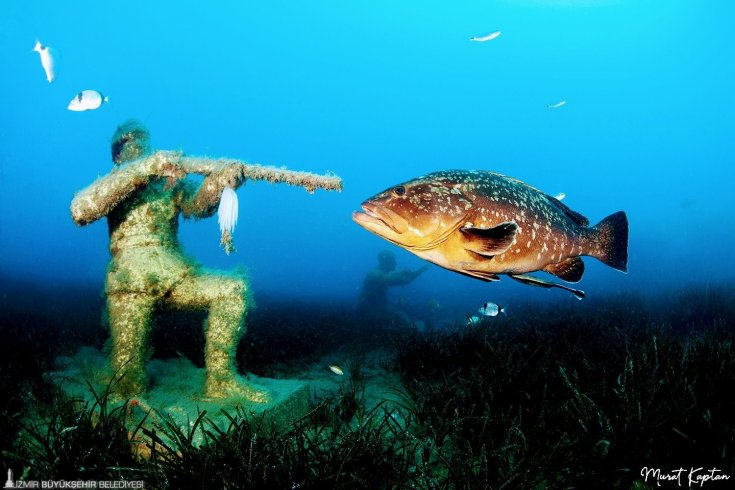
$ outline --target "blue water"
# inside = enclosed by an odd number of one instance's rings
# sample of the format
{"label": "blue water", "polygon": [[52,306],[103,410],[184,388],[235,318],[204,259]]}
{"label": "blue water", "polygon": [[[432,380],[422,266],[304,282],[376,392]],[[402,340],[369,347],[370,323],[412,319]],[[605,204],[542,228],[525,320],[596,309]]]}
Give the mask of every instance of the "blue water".
{"label": "blue water", "polygon": [[[394,249],[401,267],[419,267],[423,261],[354,225],[350,217],[362,200],[387,187],[428,172],[450,168],[483,169],[509,174],[551,194],[565,192],[567,205],[596,222],[616,210],[626,210],[630,223],[630,272],[625,276],[589,258],[581,288],[598,297],[623,291],[643,292],[732,279],[735,274],[731,251],[735,240],[734,195],[735,43],[732,36],[735,5],[725,1],[518,0],[471,2],[401,2],[372,0],[305,2],[3,2],[0,6],[0,210],[0,274],[63,289],[70,285],[102,287],[108,254],[105,220],[78,229],[67,211],[74,193],[111,170],[109,139],[118,124],[133,116],[148,125],[156,148],[235,158],[298,170],[338,173],[344,180],[344,192],[307,194],[302,189],[256,183],[240,188],[240,220],[234,236],[239,252],[227,257],[220,248],[216,219],[183,223],[181,233],[185,250],[205,265],[226,270],[244,266],[249,272],[255,294],[352,301],[380,249]],[[430,299],[470,310],[488,299],[511,304],[525,298],[574,301],[568,293],[524,287],[508,279],[489,285],[435,267],[401,292],[416,303]],[[75,113],[65,109],[70,99],[82,89],[97,89],[111,100],[98,111]],[[33,46],[36,38],[61,52],[56,82],[48,85]],[[501,29],[501,37],[483,44],[468,40]],[[564,99],[566,106],[550,111],[546,106]]]}

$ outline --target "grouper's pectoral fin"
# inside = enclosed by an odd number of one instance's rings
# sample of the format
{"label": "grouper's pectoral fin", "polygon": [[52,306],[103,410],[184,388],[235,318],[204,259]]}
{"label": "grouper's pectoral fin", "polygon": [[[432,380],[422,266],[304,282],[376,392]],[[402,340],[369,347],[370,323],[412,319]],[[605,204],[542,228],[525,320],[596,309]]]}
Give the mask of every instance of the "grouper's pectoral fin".
{"label": "grouper's pectoral fin", "polygon": [[464,226],[460,230],[468,240],[464,247],[470,251],[485,256],[490,257],[501,254],[508,250],[514,241],[518,230],[518,225],[513,221],[502,223],[491,228],[480,228],[472,226]]}
{"label": "grouper's pectoral fin", "polygon": [[554,275],[567,282],[575,283],[581,280],[585,270],[583,261],[578,257],[570,257],[558,263],[548,265],[542,270]]}
{"label": "grouper's pectoral fin", "polygon": [[559,284],[554,283],[524,274],[519,274],[515,275],[509,274],[510,277],[524,284],[547,288],[558,288],[566,290],[572,293],[577,299],[581,300],[585,297],[585,293],[583,291],[575,289]]}

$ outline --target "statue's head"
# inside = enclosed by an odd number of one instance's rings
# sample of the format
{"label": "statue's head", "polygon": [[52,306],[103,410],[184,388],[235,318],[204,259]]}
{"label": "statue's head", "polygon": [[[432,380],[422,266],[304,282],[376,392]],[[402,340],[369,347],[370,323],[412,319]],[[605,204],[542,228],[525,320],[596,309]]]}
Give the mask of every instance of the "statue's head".
{"label": "statue's head", "polygon": [[378,255],[379,269],[385,272],[391,272],[395,269],[397,264],[395,256],[392,252],[388,251],[381,251]]}
{"label": "statue's head", "polygon": [[112,137],[111,150],[113,162],[118,165],[147,156],[151,153],[150,134],[146,127],[140,122],[132,119],[125,122],[119,126]]}

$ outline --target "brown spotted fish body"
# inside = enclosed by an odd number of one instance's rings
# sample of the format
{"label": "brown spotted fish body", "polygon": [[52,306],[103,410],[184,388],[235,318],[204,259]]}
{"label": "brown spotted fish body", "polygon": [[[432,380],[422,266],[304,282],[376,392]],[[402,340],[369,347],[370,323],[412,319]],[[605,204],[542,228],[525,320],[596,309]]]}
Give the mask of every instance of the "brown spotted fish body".
{"label": "brown spotted fish body", "polygon": [[439,266],[485,281],[499,280],[498,274],[505,274],[524,283],[545,287],[557,287],[568,290],[581,299],[584,292],[525,275],[529,272],[543,270],[568,282],[578,282],[585,269],[580,256],[592,256],[620,271],[627,271],[628,222],[624,212],[616,212],[590,228],[588,220],[556,199],[518,180],[488,171],[449,170],[433,173],[390,188],[365,201],[362,206],[364,212],[353,212],[353,220],[368,230]]}

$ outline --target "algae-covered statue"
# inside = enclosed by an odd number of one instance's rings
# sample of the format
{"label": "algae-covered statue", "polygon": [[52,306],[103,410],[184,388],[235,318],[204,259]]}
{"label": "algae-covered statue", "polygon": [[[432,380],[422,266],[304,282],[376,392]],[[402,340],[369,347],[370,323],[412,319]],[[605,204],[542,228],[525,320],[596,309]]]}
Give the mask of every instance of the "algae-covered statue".
{"label": "algae-covered statue", "polygon": [[[244,276],[207,271],[185,257],[177,237],[179,215],[189,218],[205,218],[214,215],[224,189],[235,189],[247,179],[287,183],[304,187],[311,192],[318,188],[341,190],[341,180],[334,176],[323,176],[244,163],[236,160],[185,157],[181,153],[165,151],[152,152],[149,133],[141,123],[130,121],[117,128],[112,141],[112,158],[117,168],[75,195],[71,205],[71,214],[76,224],[85,225],[106,216],[109,227],[111,260],[107,268],[105,290],[111,337],[110,361],[113,372],[124,374],[114,389],[122,396],[140,395],[146,388],[145,364],[149,356],[149,332],[154,312],[159,309],[180,309],[205,310],[209,313],[205,323],[205,374],[204,399],[238,397],[257,403],[268,402],[268,393],[254,388],[237,375],[234,360],[237,344],[244,331],[244,318],[250,302],[248,285]],[[222,242],[228,252],[232,245],[230,232],[223,231]],[[205,175],[203,181],[196,183],[186,178],[188,174]]]}
{"label": "algae-covered statue", "polygon": [[378,266],[373,270],[368,272],[365,276],[358,300],[358,313],[373,319],[389,319],[396,316],[405,323],[411,323],[404,313],[388,304],[388,287],[405,286],[411,283],[427,270],[427,265],[415,270],[406,269],[396,270],[397,264],[395,256],[392,252],[385,250],[378,254]]}

